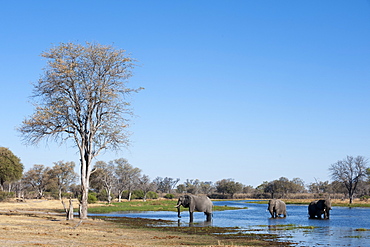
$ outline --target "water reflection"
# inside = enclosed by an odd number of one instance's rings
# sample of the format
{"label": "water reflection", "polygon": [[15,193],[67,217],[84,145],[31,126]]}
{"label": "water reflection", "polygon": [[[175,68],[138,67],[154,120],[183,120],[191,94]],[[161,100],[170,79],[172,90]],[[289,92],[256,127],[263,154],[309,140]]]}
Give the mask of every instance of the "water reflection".
{"label": "water reflection", "polygon": [[240,207],[240,210],[214,211],[212,222],[208,222],[204,221],[204,213],[194,212],[194,224],[189,224],[189,212],[183,211],[181,220],[177,218],[177,212],[136,212],[132,213],[120,212],[109,214],[109,216],[124,217],[136,217],[154,219],[170,220],[178,226],[189,226],[193,227],[210,225],[218,227],[239,227],[245,231],[257,233],[266,233],[275,234],[281,236],[282,240],[293,241],[299,246],[316,246],[320,245],[329,246],[370,246],[370,231],[361,231],[361,229],[370,229],[369,208],[356,208],[334,207],[329,220],[309,219],[308,216],[307,205],[287,205],[287,212],[288,214],[286,218],[277,218],[273,219],[267,210],[267,204],[247,203],[244,201],[217,201],[213,203],[218,206],[226,206]]}

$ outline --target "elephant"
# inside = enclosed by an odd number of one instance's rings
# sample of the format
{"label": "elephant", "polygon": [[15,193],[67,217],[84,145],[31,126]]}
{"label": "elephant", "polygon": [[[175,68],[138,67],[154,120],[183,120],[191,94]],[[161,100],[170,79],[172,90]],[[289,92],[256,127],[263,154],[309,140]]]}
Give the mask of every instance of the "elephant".
{"label": "elephant", "polygon": [[211,200],[206,196],[205,196],[184,195],[179,197],[177,204],[175,207],[178,209],[178,217],[181,218],[180,213],[180,206],[182,206],[185,208],[189,208],[190,218],[190,223],[194,222],[193,221],[193,213],[194,211],[203,212],[206,216],[206,220],[211,222],[213,204]]}
{"label": "elephant", "polygon": [[325,199],[327,200],[321,200],[313,201],[309,204],[308,209],[308,213],[310,217],[310,219],[314,219],[316,218],[321,219],[321,215],[324,214],[324,219],[329,219],[331,207],[331,204],[330,199]]}
{"label": "elephant", "polygon": [[268,210],[270,213],[272,218],[276,218],[280,216],[278,215],[283,215],[285,218],[287,214],[286,210],[286,206],[285,202],[282,201],[278,199],[271,199],[273,200],[269,200],[268,206]]}

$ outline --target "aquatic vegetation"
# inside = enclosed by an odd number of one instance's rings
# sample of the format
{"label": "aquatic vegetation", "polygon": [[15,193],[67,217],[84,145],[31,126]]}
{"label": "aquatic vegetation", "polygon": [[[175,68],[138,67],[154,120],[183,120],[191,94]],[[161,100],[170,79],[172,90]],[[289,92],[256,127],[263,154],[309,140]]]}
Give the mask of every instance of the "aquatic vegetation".
{"label": "aquatic vegetation", "polygon": [[364,237],[361,236],[356,235],[354,236],[344,236],[344,238],[359,238],[357,239],[362,238]]}
{"label": "aquatic vegetation", "polygon": [[118,217],[93,217],[115,222],[120,226],[126,228],[141,228],[150,229],[154,231],[161,231],[200,235],[209,236],[213,237],[224,245],[243,245],[245,244],[249,246],[269,246],[273,243],[282,246],[291,246],[292,243],[285,241],[281,241],[279,236],[277,234],[265,233],[252,233],[238,227],[226,227],[204,226],[196,226],[191,227],[187,226],[178,226],[178,224],[172,221],[164,220],[159,220],[140,218]]}
{"label": "aquatic vegetation", "polygon": [[355,229],[355,231],[370,231],[370,229],[362,228],[359,228]]}
{"label": "aquatic vegetation", "polygon": [[268,229],[271,230],[281,231],[284,230],[293,230],[302,229],[311,230],[316,228],[318,227],[312,226],[306,226],[291,224],[280,224],[282,225],[276,224],[278,225],[267,225]]}

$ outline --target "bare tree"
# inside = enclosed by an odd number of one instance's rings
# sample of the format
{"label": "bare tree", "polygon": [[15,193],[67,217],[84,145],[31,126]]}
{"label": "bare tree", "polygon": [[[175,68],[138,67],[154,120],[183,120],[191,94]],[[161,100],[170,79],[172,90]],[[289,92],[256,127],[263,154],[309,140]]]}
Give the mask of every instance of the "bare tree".
{"label": "bare tree", "polygon": [[57,181],[59,200],[62,200],[62,191],[67,191],[68,187],[76,180],[77,176],[78,175],[74,172],[75,164],[74,162],[67,162],[59,161],[54,163],[54,165],[50,171],[52,176],[56,178],[58,180]]}
{"label": "bare tree", "polygon": [[50,182],[50,168],[43,165],[38,165],[36,164],[24,174],[22,180],[24,184],[30,186],[37,191],[37,198],[42,198],[47,187]]}
{"label": "bare tree", "polygon": [[176,186],[176,184],[181,180],[178,178],[176,179],[167,177],[163,178],[162,177],[158,177],[156,178],[155,178],[153,182],[154,182],[157,188],[157,190],[163,193],[171,193],[172,191]]}
{"label": "bare tree", "polygon": [[133,67],[133,59],[127,56],[124,50],[98,44],[87,43],[83,45],[71,43],[61,43],[60,45],[52,48],[41,55],[48,60],[43,76],[34,85],[34,96],[36,108],[34,114],[24,121],[19,130],[23,135],[25,143],[35,145],[43,139],[49,140],[50,138],[61,143],[71,139],[79,150],[81,170],[81,190],[80,219],[87,219],[89,179],[91,171],[92,160],[103,150],[110,149],[118,149],[128,143],[127,131],[128,121],[127,116],[132,114],[127,97],[130,93],[140,90],[128,88],[126,84]]}
{"label": "bare tree", "polygon": [[94,166],[93,171],[94,171],[93,176],[96,183],[101,184],[101,185],[106,192],[107,196],[107,200],[110,205],[112,198],[112,196],[111,196],[113,188],[116,183],[117,179],[114,172],[115,170],[114,164],[111,163],[107,164],[106,162],[102,161],[97,161]]}
{"label": "bare tree", "polygon": [[143,201],[146,201],[147,193],[153,189],[155,187],[153,182],[151,182],[149,176],[145,175],[143,175],[139,178],[138,183],[138,188],[142,190],[144,194],[143,199]]}
{"label": "bare tree", "polygon": [[356,191],[358,184],[362,181],[366,179],[366,172],[367,168],[366,166],[368,162],[363,156],[351,157],[353,156],[347,156],[344,160],[338,161],[330,166],[329,171],[331,172],[331,176],[333,180],[343,183],[347,189],[349,198],[351,204],[353,201],[353,196]]}
{"label": "bare tree", "polygon": [[186,179],[186,181],[184,183],[186,190],[187,193],[195,194],[195,195],[199,193],[200,187],[200,180],[198,179]]}
{"label": "bare tree", "polygon": [[126,159],[121,158],[113,161],[116,165],[115,171],[118,181],[117,181],[118,199],[120,203],[123,191],[127,190],[128,192],[128,199],[130,202],[131,198],[131,194],[132,192],[138,184],[139,178],[141,174],[141,169],[134,167],[130,164],[128,162]]}

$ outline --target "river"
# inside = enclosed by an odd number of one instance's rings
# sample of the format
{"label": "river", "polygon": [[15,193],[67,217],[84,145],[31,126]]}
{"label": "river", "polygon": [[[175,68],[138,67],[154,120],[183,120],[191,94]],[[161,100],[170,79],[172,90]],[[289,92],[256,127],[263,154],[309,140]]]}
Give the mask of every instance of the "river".
{"label": "river", "polygon": [[[287,218],[271,219],[266,204],[248,203],[245,201],[214,201],[214,205],[221,206],[226,205],[242,208],[238,210],[214,211],[211,226],[224,227],[238,227],[248,232],[263,233],[271,233],[281,236],[281,240],[285,240],[290,242],[294,242],[296,246],[370,246],[370,208],[359,208],[337,207],[332,208],[329,220],[308,219],[307,205],[287,205]],[[181,213],[182,217],[179,221],[175,209],[174,212],[162,211],[156,212],[152,211],[148,212],[134,212],[128,213],[122,212],[110,213],[109,216],[116,216],[135,217],[168,220],[176,222],[182,226],[189,225],[189,213],[185,211]],[[204,213],[194,212],[194,226],[202,226],[206,224]]]}

